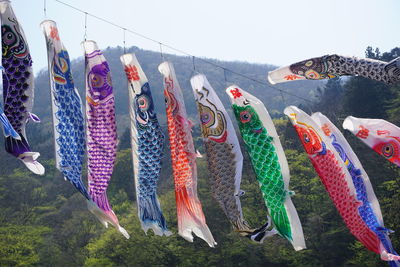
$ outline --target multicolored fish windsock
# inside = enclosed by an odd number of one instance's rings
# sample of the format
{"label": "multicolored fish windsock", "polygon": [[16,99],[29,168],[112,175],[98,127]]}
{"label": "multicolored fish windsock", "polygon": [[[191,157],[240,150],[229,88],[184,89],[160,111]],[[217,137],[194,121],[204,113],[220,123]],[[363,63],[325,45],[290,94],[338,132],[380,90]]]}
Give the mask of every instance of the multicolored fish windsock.
{"label": "multicolored fish windsock", "polygon": [[[250,238],[261,243],[267,237],[276,233],[290,241],[296,251],[306,248],[302,227],[296,210],[291,200],[290,196],[294,193],[289,190],[289,184],[290,178],[289,167],[280,140],[270,116],[262,102],[252,95],[235,85],[227,87],[226,91],[230,98],[235,116],[238,123],[241,135],[245,143],[258,181],[269,213],[268,222],[258,230],[251,234]],[[270,223],[272,218],[272,230]]]}
{"label": "multicolored fish windsock", "polygon": [[243,164],[243,156],[240,149],[240,145],[231,120],[222,103],[204,75],[199,74],[191,78],[191,83],[199,113],[201,130],[207,156],[208,169],[211,175],[209,179],[211,186],[212,195],[219,204],[235,230],[243,235],[247,235],[253,232],[243,217],[240,198],[244,193],[240,188]]}
{"label": "multicolored fish windsock", "polygon": [[[336,150],[351,176],[354,187],[355,187],[357,200],[361,203],[358,208],[358,212],[364,222],[376,235],[379,243],[376,245],[380,250],[380,255],[383,260],[390,261],[397,260],[396,264],[400,264],[400,258],[394,250],[389,237],[390,230],[386,229],[384,225],[379,203],[376,197],[368,176],[354,152],[342,134],[327,117],[320,113],[314,113],[311,117],[318,125],[324,134],[323,138],[328,143],[330,142]],[[393,266],[397,266],[393,261]]]}
{"label": "multicolored fish windsock", "polygon": [[380,241],[377,235],[364,221],[359,211],[360,206],[363,204],[357,197],[357,191],[346,165],[333,145],[330,138],[325,136],[324,132],[319,126],[308,114],[294,106],[289,106],[284,111],[291,121],[310,160],[342,218],[350,231],[364,246],[375,253],[380,254],[382,250]]}
{"label": "multicolored fish windsock", "polygon": [[183,95],[172,64],[168,62],[164,62],[159,65],[159,70],[164,78],[164,90],[170,146],[172,166],[175,185],[175,193],[177,209],[178,225],[178,231],[181,236],[190,242],[193,241],[193,233],[207,242],[210,247],[214,247],[216,243],[207,225],[200,201],[197,195],[197,171],[196,158],[197,154],[195,150],[191,133],[191,129],[193,125],[188,119],[184,103]]}
{"label": "multicolored fish windsock", "polygon": [[381,155],[388,160],[393,163],[400,167],[400,128],[393,124],[387,121],[380,119],[365,119],[357,118],[350,116],[344,120],[343,124],[343,128],[348,130],[351,132],[376,152]]}
{"label": "multicolored fish windsock", "polygon": [[400,80],[400,57],[388,62],[366,58],[346,57],[338,55],[327,55],[320,57],[312,58],[277,69],[268,73],[268,81],[272,84],[298,80],[307,80],[305,79],[316,80],[330,78],[347,75],[365,77],[374,80],[383,82],[387,84],[397,84]]}
{"label": "multicolored fish windsock", "polygon": [[71,71],[71,66],[68,53],[60,39],[56,23],[50,20],[46,20],[40,23],[46,39],[51,97],[53,116],[53,126],[55,146],[55,156],[57,169],[61,171],[64,176],[87,200],[91,201],[91,197],[81,179],[83,160],[85,152],[85,135],[84,118],[82,108],[82,102],[78,92],[75,87]]}
{"label": "multicolored fish windsock", "polygon": [[[3,89],[4,113],[12,127],[18,134],[20,138],[15,138],[11,135],[5,137],[5,145],[6,151],[22,161],[31,172],[40,175],[44,175],[45,169],[37,160],[41,153],[36,152],[32,152],[27,140],[25,129],[29,120],[36,122],[40,122],[39,118],[30,111],[32,111],[34,96],[34,78],[32,68],[32,61],[24,33],[18,21],[8,0],[2,0],[0,3],[0,13],[2,36],[2,65],[4,69],[3,74]],[[8,131],[11,128],[7,127]]]}
{"label": "multicolored fish windsock", "polygon": [[117,136],[115,114],[115,102],[109,66],[105,58],[94,41],[85,41],[82,43],[85,53],[86,103],[86,127],[87,143],[88,165],[88,178],[89,194],[96,205],[92,205],[88,202],[89,209],[100,221],[107,228],[109,222],[128,239],[129,237],[127,231],[119,225],[118,219],[114,213],[108,200],[106,191],[111,178],[116,158],[117,142]]}
{"label": "multicolored fish windsock", "polygon": [[142,228],[146,233],[149,228],[153,229],[154,233],[161,236],[165,234],[167,236],[172,234],[168,231],[166,221],[163,215],[157,195],[157,183],[159,179],[161,168],[161,161],[163,156],[164,140],[165,139],[156,115],[154,103],[147,78],[134,54],[125,54],[120,57],[128,80],[129,104],[131,127],[131,140],[137,201],[138,209],[138,214]]}

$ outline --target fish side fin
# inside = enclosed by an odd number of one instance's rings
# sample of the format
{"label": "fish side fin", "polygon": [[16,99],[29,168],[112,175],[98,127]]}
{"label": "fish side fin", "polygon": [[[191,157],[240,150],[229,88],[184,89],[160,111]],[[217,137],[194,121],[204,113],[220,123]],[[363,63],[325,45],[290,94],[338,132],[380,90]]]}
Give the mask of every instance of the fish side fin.
{"label": "fish side fin", "polygon": [[193,233],[202,239],[207,242],[210,247],[213,247],[217,244],[214,239],[206,223],[201,204],[197,197],[191,189],[189,193],[187,187],[183,187],[175,191],[177,212],[178,218],[178,233],[185,239],[190,242],[193,242]]}
{"label": "fish side fin", "polygon": [[142,228],[145,232],[147,234],[148,229],[152,229],[156,235],[163,236],[169,236],[173,234],[168,230],[165,218],[161,210],[160,204],[157,198],[156,191],[153,194],[145,198],[139,197],[138,202],[138,213]]}
{"label": "fish side fin", "polygon": [[240,189],[239,192],[236,193],[235,196],[240,197],[244,195],[245,195],[245,191]]}
{"label": "fish side fin", "polygon": [[40,123],[41,122],[40,118],[36,115],[32,113],[29,112],[28,115],[29,113],[29,117],[33,122],[37,123]]}
{"label": "fish side fin", "polygon": [[107,206],[108,204],[109,206],[107,198],[106,193],[105,191],[104,194],[96,197],[93,197],[93,201],[91,200],[87,200],[87,205],[90,212],[95,215],[95,216],[100,222],[102,224],[107,228],[109,223],[115,227],[125,238],[129,239],[130,237],[129,233],[122,227],[120,226],[117,218],[115,214],[111,209],[107,211],[104,210],[99,207],[98,202],[102,202],[106,204]]}

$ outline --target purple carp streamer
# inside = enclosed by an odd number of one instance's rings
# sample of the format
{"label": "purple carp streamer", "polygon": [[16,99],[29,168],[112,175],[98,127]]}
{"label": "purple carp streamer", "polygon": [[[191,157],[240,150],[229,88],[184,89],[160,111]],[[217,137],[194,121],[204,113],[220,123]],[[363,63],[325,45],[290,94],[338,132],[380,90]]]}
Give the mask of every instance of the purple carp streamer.
{"label": "purple carp streamer", "polygon": [[240,198],[244,193],[240,188],[243,164],[243,156],[241,152],[240,145],[231,120],[228,114],[218,96],[204,75],[200,74],[191,78],[191,83],[196,101],[200,119],[200,126],[207,156],[207,161],[210,174],[209,180],[213,197],[219,204],[235,230],[241,234],[246,236],[252,233],[253,231],[243,217]]}
{"label": "purple carp streamer", "polygon": [[128,80],[129,104],[131,129],[131,141],[133,161],[138,213],[142,228],[146,233],[151,227],[156,235],[171,235],[167,228],[166,221],[162,212],[159,201],[157,197],[157,182],[159,179],[161,168],[161,160],[163,155],[164,141],[165,138],[158,121],[152,96],[147,78],[134,54],[125,54],[120,57]]}
{"label": "purple carp streamer", "polygon": [[68,53],[60,39],[56,23],[50,20],[46,20],[40,23],[46,39],[48,60],[49,75],[53,116],[53,126],[55,146],[56,168],[62,172],[64,176],[87,200],[91,201],[91,197],[81,179],[83,160],[85,152],[85,136],[84,119],[81,99],[77,90],[75,87],[71,71],[71,66]]}
{"label": "purple carp streamer", "polygon": [[214,239],[212,234],[209,229],[202,209],[202,206],[197,194],[197,169],[196,158],[198,155],[195,150],[191,131],[193,124],[188,118],[185,107],[182,91],[178,81],[172,64],[168,62],[164,62],[159,65],[159,70],[164,78],[164,92],[166,107],[167,118],[170,146],[172,166],[175,186],[175,193],[178,223],[178,231],[181,236],[189,242],[193,242],[193,233],[207,242],[210,247],[214,247],[217,244]]}
{"label": "purple carp streamer", "polygon": [[383,82],[387,84],[397,84],[400,80],[400,57],[388,62],[365,58],[348,57],[337,55],[325,55],[325,56],[308,59],[288,66],[277,69],[268,73],[268,79],[271,84],[281,83],[283,82],[308,79],[313,80],[317,80],[347,75],[365,77],[374,80]]}
{"label": "purple carp streamer", "polygon": [[343,128],[348,130],[376,152],[385,158],[389,161],[395,164],[400,167],[400,128],[393,124],[387,121],[380,119],[365,119],[357,118],[350,116],[344,120],[343,124]]}
{"label": "purple carp streamer", "polygon": [[[87,141],[88,165],[88,182],[90,195],[97,207],[88,203],[89,210],[99,219],[101,223],[107,227],[109,223],[116,227],[127,239],[130,235],[121,226],[109,203],[106,192],[113,170],[116,158],[117,140],[117,136],[115,116],[115,102],[109,66],[106,60],[94,41],[86,41],[82,43],[85,52],[86,100],[86,117],[87,123],[86,127]],[[101,209],[100,211],[97,206]]]}
{"label": "purple carp streamer", "polygon": [[381,259],[389,261],[391,266],[398,266],[400,258],[394,250],[389,237],[390,230],[386,229],[384,225],[379,203],[376,197],[368,176],[356,155],[342,134],[327,117],[320,113],[314,113],[311,117],[318,125],[324,133],[323,139],[331,143],[338,153],[340,157],[345,164],[349,173],[350,173],[356,192],[357,199],[360,203],[358,208],[358,212],[365,223],[376,235]]}
{"label": "purple carp streamer", "polygon": [[12,136],[5,136],[5,145],[6,151],[22,161],[31,172],[40,175],[44,175],[45,169],[36,159],[41,155],[37,152],[32,152],[27,140],[25,129],[29,120],[40,123],[40,119],[35,115],[31,113],[33,105],[34,95],[34,78],[32,68],[32,61],[24,33],[14,13],[9,1],[3,0],[0,3],[0,13],[2,36],[2,66],[4,67],[3,78],[3,89],[4,113],[12,127],[16,131],[20,137],[19,139]]}

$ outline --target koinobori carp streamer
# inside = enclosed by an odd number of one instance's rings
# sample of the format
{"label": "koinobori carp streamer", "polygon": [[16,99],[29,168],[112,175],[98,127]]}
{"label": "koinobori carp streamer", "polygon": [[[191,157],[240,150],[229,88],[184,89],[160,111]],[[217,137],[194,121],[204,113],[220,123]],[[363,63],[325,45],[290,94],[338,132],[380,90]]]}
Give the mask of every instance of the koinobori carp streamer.
{"label": "koinobori carp streamer", "polygon": [[290,66],[282,67],[268,73],[268,79],[271,84],[281,83],[289,81],[304,80],[308,79],[313,80],[317,80],[331,78],[348,75],[365,77],[370,79],[383,82],[387,84],[394,84],[400,82],[400,57],[388,62],[366,58],[347,57],[338,55],[325,55],[327,56],[318,57],[309,59],[292,64]]}
{"label": "koinobori carp streamer", "polygon": [[243,156],[241,152],[239,141],[237,137],[231,120],[222,103],[204,75],[199,74],[191,78],[191,83],[199,114],[201,131],[204,142],[210,176],[209,180],[211,185],[212,195],[219,204],[235,230],[243,235],[247,235],[253,232],[243,217],[240,199],[240,196],[245,193],[240,188],[243,164]]}
{"label": "koinobori carp streamer", "polygon": [[161,168],[161,161],[163,156],[164,140],[165,139],[156,115],[155,107],[147,78],[134,54],[125,54],[120,57],[122,63],[128,80],[129,102],[131,128],[131,141],[133,160],[136,191],[139,218],[142,228],[146,233],[151,227],[156,235],[170,235],[171,233],[167,228],[167,224],[161,209],[159,201],[157,197],[157,183],[159,179]]}
{"label": "koinobori carp streamer", "polygon": [[324,135],[323,131],[315,121],[307,114],[298,108],[293,106],[288,106],[284,111],[292,123],[307,154],[310,160],[342,218],[350,231],[366,248],[378,254],[381,254],[380,240],[377,236],[365,222],[359,212],[359,208],[362,204],[357,197],[357,192],[350,174],[344,162],[332,144],[330,138],[328,141],[324,140]]}
{"label": "koinobori carp streamer", "polygon": [[357,200],[361,202],[358,208],[358,213],[367,225],[377,236],[379,243],[377,246],[380,250],[380,255],[383,260],[390,261],[397,261],[390,264],[396,266],[400,264],[399,260],[400,258],[394,250],[389,237],[390,230],[386,229],[384,225],[379,203],[376,197],[368,176],[356,155],[342,134],[328,118],[321,113],[314,113],[311,117],[318,125],[324,134],[323,139],[331,143],[338,153],[341,159],[345,164],[349,173],[350,173],[356,192]]}
{"label": "koinobori carp streamer", "polygon": [[348,130],[376,152],[385,158],[389,161],[395,164],[400,167],[400,128],[393,124],[387,121],[380,119],[365,119],[349,116],[344,120],[343,124],[343,128]]}
{"label": "koinobori carp streamer", "polygon": [[117,142],[117,136],[115,116],[115,101],[111,79],[111,75],[109,66],[105,58],[94,41],[85,41],[82,43],[85,53],[86,103],[86,119],[87,123],[86,127],[87,143],[88,165],[88,179],[89,193],[93,201],[98,206],[88,204],[90,211],[95,214],[102,224],[106,226],[110,223],[128,239],[130,235],[119,224],[118,218],[114,213],[108,200],[106,191],[112,175],[116,158]]}
{"label": "koinobori carp streamer", "polygon": [[170,146],[172,166],[175,186],[175,193],[177,209],[178,225],[178,232],[182,237],[191,242],[193,241],[193,233],[207,242],[210,247],[214,247],[216,243],[207,225],[200,201],[197,195],[197,173],[196,156],[197,154],[195,150],[191,133],[191,129],[193,125],[188,119],[184,103],[183,95],[172,64],[168,62],[164,62],[159,66],[159,70],[164,78],[164,90]]}
{"label": "koinobori carp streamer", "polygon": [[0,13],[2,36],[2,65],[4,69],[3,75],[3,89],[4,113],[13,128],[21,138],[15,138],[12,136],[5,136],[5,145],[6,151],[23,162],[29,170],[36,174],[43,175],[45,171],[44,167],[36,160],[41,154],[37,152],[32,152],[27,140],[25,129],[28,121],[40,122],[39,118],[31,112],[32,110],[34,98],[34,80],[31,57],[24,33],[18,21],[8,0],[0,0]]}
{"label": "koinobori carp streamer", "polygon": [[[278,135],[271,119],[263,103],[257,98],[235,85],[226,88],[226,92],[230,98],[235,116],[238,124],[241,135],[246,145],[256,177],[259,183],[268,211],[268,222],[263,226],[251,234],[250,238],[261,243],[267,237],[276,233],[285,238],[292,244],[295,250],[300,250],[306,248],[302,227],[296,210],[291,200],[291,196],[293,192],[289,190],[289,184],[290,178],[289,167]],[[272,225],[269,224],[271,219]]]}
{"label": "koinobori carp streamer", "polygon": [[72,74],[70,61],[68,53],[60,39],[57,26],[55,22],[50,20],[46,20],[40,23],[46,39],[47,49],[48,63],[51,97],[51,104],[53,116],[53,125],[56,167],[60,170],[66,179],[89,201],[92,201],[86,187],[82,181],[82,168],[85,151],[85,133],[84,118],[82,108],[82,102],[78,92],[74,85]]}

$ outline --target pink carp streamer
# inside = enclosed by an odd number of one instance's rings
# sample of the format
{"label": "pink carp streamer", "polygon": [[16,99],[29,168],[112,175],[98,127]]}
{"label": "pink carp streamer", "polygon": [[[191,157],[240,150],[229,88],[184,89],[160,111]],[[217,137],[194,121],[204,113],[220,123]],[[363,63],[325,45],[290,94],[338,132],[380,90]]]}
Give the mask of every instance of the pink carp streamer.
{"label": "pink carp streamer", "polygon": [[178,233],[189,242],[193,241],[193,233],[207,242],[210,247],[215,247],[216,243],[207,225],[200,201],[197,195],[197,173],[196,156],[197,154],[195,150],[191,133],[191,129],[193,125],[188,119],[184,103],[182,92],[174,71],[173,65],[168,62],[164,62],[159,65],[159,70],[164,79],[164,90],[170,146],[173,173],[175,185],[175,193],[177,209],[178,223]]}
{"label": "pink carp streamer", "polygon": [[348,130],[376,152],[385,158],[389,161],[395,164],[400,167],[400,128],[393,124],[387,121],[380,119],[365,119],[357,118],[350,116],[344,120],[343,124],[343,128]]}
{"label": "pink carp streamer", "polygon": [[381,254],[381,244],[376,234],[369,228],[360,215],[358,208],[362,204],[357,198],[356,190],[353,184],[352,178],[345,164],[336,150],[333,146],[330,141],[324,141],[324,133],[315,121],[311,117],[301,110],[293,106],[289,106],[283,111],[290,119],[310,160],[342,218],[350,231],[366,248],[378,254]]}
{"label": "pink carp streamer", "polygon": [[129,238],[127,231],[119,225],[119,222],[109,203],[106,192],[109,182],[111,178],[116,157],[117,141],[117,137],[115,115],[115,102],[109,66],[102,53],[98,48],[94,41],[86,41],[82,43],[85,53],[85,64],[86,70],[85,74],[86,80],[86,121],[88,164],[88,177],[89,193],[97,207],[88,202],[89,209],[100,221],[107,228],[109,223],[115,227],[127,238]]}

